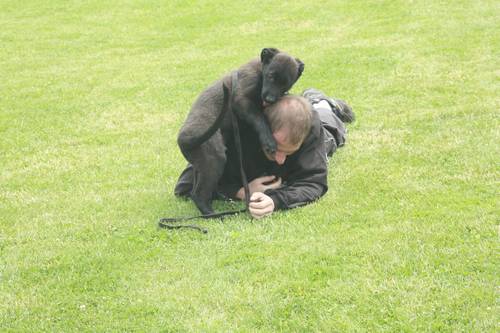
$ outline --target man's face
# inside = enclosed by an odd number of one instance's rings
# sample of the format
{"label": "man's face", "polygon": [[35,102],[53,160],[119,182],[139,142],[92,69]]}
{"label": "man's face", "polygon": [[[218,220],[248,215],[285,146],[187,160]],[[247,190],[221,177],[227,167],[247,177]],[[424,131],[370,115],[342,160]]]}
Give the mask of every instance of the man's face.
{"label": "man's face", "polygon": [[289,144],[287,140],[288,136],[288,132],[287,129],[281,129],[273,133],[273,137],[274,137],[277,143],[277,150],[274,156],[270,155],[265,152],[266,157],[270,160],[275,162],[280,165],[284,164],[285,161],[288,155],[290,155],[297,151],[301,147],[301,143],[297,145],[293,145]]}

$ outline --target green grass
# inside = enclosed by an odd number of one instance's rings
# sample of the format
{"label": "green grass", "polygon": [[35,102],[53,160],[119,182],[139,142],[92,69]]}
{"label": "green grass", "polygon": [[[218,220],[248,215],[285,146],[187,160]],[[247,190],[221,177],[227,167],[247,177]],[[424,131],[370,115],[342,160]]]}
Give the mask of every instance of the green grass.
{"label": "green grass", "polygon": [[[499,1],[388,1],[230,1],[91,1],[0,1],[0,331],[61,331],[190,331],[295,332],[323,331],[494,332],[498,330],[499,242],[500,71]],[[192,203],[173,197],[173,186],[185,163],[176,145],[176,134],[198,92],[222,75],[259,54],[263,47],[278,47],[302,59],[307,67],[294,92],[313,86],[351,102],[358,120],[349,127],[348,144],[330,159],[329,192],[315,204],[257,221],[243,215],[219,221],[199,222],[211,231],[206,235],[187,230],[172,232],[156,229],[157,217],[197,213]]]}

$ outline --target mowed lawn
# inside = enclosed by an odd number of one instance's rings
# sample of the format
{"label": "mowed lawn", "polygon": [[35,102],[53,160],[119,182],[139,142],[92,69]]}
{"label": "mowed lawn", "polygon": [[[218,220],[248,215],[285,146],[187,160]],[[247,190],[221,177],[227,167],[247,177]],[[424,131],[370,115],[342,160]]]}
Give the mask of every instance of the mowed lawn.
{"label": "mowed lawn", "polygon": [[[214,1],[4,1],[0,2],[0,329],[4,332],[158,332],[255,332],[354,332],[498,332],[499,307],[500,53],[500,3],[496,1]],[[259,55],[263,47],[277,47],[303,60],[306,70],[291,92],[313,87],[349,101],[358,119],[349,128],[347,144],[330,159],[329,191],[319,202],[255,221],[244,214],[221,221],[198,221],[210,231],[205,235],[192,230],[169,231],[157,229],[158,217],[196,214],[193,203],[173,197],[174,182],[186,164],[176,145],[176,134],[197,94],[220,76]],[[217,203],[217,209],[233,208],[231,204]]]}

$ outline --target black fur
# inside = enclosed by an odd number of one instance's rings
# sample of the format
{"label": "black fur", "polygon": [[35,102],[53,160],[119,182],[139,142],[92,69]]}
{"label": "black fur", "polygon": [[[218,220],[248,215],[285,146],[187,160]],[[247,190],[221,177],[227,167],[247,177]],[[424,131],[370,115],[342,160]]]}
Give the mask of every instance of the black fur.
{"label": "black fur", "polygon": [[211,203],[212,195],[223,172],[226,160],[224,140],[232,139],[225,136],[232,134],[230,116],[232,111],[245,124],[250,126],[258,136],[258,140],[264,149],[270,154],[274,154],[276,150],[276,143],[262,110],[265,105],[274,103],[287,92],[302,74],[305,65],[299,60],[274,48],[264,48],[261,53],[260,59],[256,58],[238,69],[238,88],[231,100],[231,107],[228,106],[229,95],[233,93],[230,73],[217,81],[200,94],[191,109],[178,135],[178,144],[185,158],[193,165],[194,173],[193,188],[190,196],[203,214],[213,214]]}

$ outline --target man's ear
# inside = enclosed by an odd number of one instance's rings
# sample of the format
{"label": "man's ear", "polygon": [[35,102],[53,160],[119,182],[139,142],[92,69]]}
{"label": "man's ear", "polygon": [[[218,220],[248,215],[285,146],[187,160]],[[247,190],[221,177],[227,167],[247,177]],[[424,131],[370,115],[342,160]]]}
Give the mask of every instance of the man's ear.
{"label": "man's ear", "polygon": [[264,48],[261,52],[261,62],[264,64],[268,64],[274,56],[278,53],[279,53],[279,50],[275,48]]}
{"label": "man's ear", "polygon": [[296,58],[295,60],[297,61],[298,65],[298,71],[297,80],[299,79],[302,74],[304,70],[305,65],[304,64],[300,59]]}

